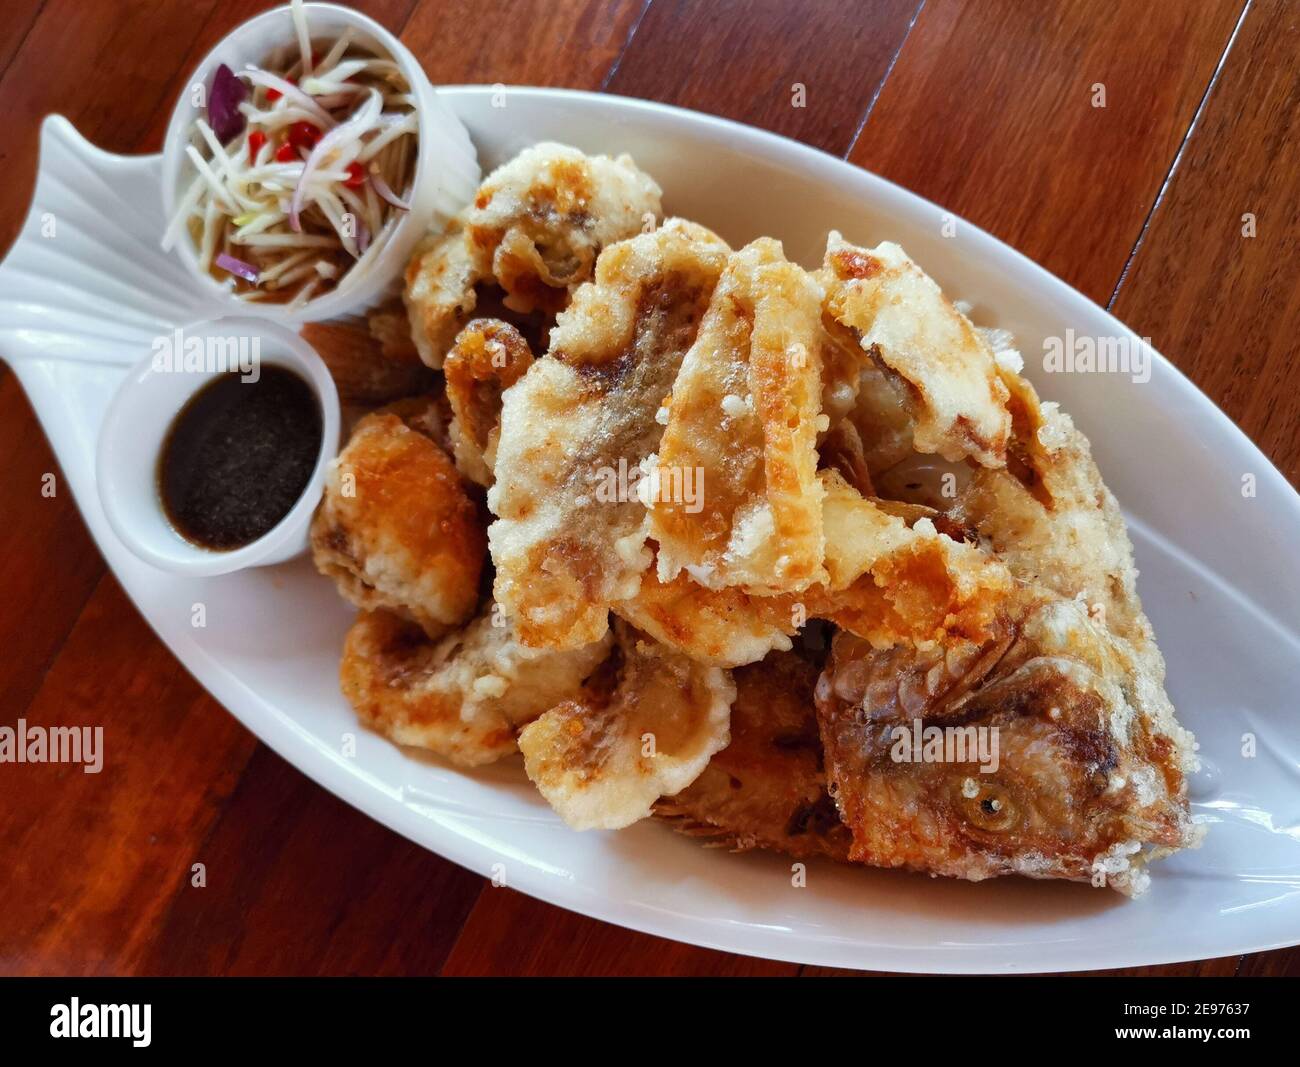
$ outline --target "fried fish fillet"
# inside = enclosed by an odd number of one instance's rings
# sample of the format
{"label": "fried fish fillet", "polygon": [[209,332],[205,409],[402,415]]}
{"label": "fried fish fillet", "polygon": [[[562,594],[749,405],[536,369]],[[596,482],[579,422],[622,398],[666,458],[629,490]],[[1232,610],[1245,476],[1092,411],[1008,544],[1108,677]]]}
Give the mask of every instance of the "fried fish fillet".
{"label": "fried fish fillet", "polygon": [[739,851],[760,848],[781,851],[799,860],[820,856],[847,861],[851,838],[827,789],[822,750],[814,704],[814,692],[819,672],[814,664],[793,652],[777,653],[734,672],[737,693],[731,712],[729,745],[714,756],[702,774],[686,790],[658,801],[653,812],[682,833],[705,840],[707,844]]}
{"label": "fried fish fillet", "polygon": [[525,727],[518,738],[528,776],[559,815],[574,829],[619,829],[648,816],[659,797],[677,793],[697,779],[713,755],[729,743],[729,710],[737,691],[728,671],[698,665],[620,624],[615,627],[616,650],[601,679],[581,696],[559,704]]}
{"label": "fried fish fillet", "polygon": [[881,650],[851,634],[839,633],[817,689],[817,705],[831,791],[853,836],[850,859],[877,866],[898,867],[975,880],[1008,874],[1093,881],[1133,894],[1145,888],[1145,862],[1198,840],[1188,809],[1185,774],[1196,766],[1192,739],[1176,722],[1158,677],[1152,677],[1130,647],[1093,621],[1080,603],[1031,586],[1020,586],[1005,602],[994,629],[982,641],[953,636],[925,647],[906,642]]}
{"label": "fried fish fillet", "polygon": [[[386,608],[420,625],[431,638],[471,618],[478,601],[480,578],[486,557],[486,541],[481,514],[466,492],[452,460],[436,443],[393,412],[365,416],[358,424],[345,448],[329,467],[323,498],[312,523],[311,540],[316,568],[335,580],[342,595],[361,609]],[[407,417],[416,420],[420,413],[413,405]]]}
{"label": "fried fish fillet", "polygon": [[364,319],[356,318],[304,324],[299,333],[319,354],[331,373],[342,403],[380,404],[429,390],[437,378],[421,361],[411,339],[407,316],[398,301],[372,309]]}
{"label": "fried fish fillet", "polygon": [[809,616],[826,619],[882,648],[901,641],[931,642],[953,634],[976,637],[986,632],[1014,581],[1007,569],[984,552],[944,534],[928,516],[909,519],[887,503],[866,499],[836,472],[824,471],[819,475],[827,489],[824,505],[828,582],[805,593]]}
{"label": "fried fish fillet", "polygon": [[[1002,467],[1011,426],[1007,390],[999,374],[992,349],[984,338],[898,245],[886,242],[870,250],[853,246],[832,231],[820,277],[826,291],[826,311],[833,320],[852,331],[866,355],[903,386],[907,402],[901,407],[912,419],[912,445],[917,451],[940,454],[951,461],[969,456],[985,467]],[[879,400],[880,380],[874,379],[875,388],[862,395],[864,402]]]}
{"label": "fried fish fillet", "polygon": [[453,415],[450,430],[457,467],[467,478],[483,486],[491,486],[500,426],[503,392],[524,374],[533,361],[533,354],[519,331],[507,323],[493,319],[474,319],[460,332],[443,365],[447,395]]}
{"label": "fried fish fillet", "polygon": [[760,594],[797,591],[824,577],[820,485],[816,478],[823,350],[832,345],[821,324],[821,291],[809,274],[784,259],[780,242],[762,237],[729,257],[693,345],[684,358],[666,408],[667,422],[659,448],[649,532],[659,545],[657,564],[660,581],[669,582],[685,568],[700,585],[715,589],[735,586]]}
{"label": "fried fish fillet", "polygon": [[652,225],[661,212],[659,187],[628,157],[587,156],[573,147],[542,142],[527,149],[491,173],[481,185],[475,199],[441,236],[428,240],[407,267],[405,297],[416,345],[425,362],[436,369],[477,304],[475,286],[488,281],[504,289],[506,306],[521,313],[539,310],[554,314],[565,306],[573,289],[591,278],[598,253],[607,245],[632,236]]}
{"label": "fried fish fillet", "polygon": [[340,667],[341,687],[363,723],[400,744],[423,748],[464,766],[479,766],[516,751],[518,729],[554,705],[580,695],[583,683],[609,653],[610,638],[567,652],[528,649],[518,642],[504,617],[489,608],[461,630],[434,642],[418,627],[385,610],[362,612],[348,634]]}
{"label": "fried fish fillet", "polygon": [[727,256],[727,246],[707,229],[679,220],[670,220],[658,230],[610,246],[600,255],[594,281],[579,288],[552,330],[550,348],[504,396],[494,484],[487,496],[495,518],[488,533],[496,573],[495,597],[515,620],[522,642],[565,649],[596,640],[607,630],[609,605],[635,595],[652,556],[645,546],[647,511],[640,489],[648,458],[657,450],[664,427],[654,417],[671,389],[684,354],[693,342]]}
{"label": "fried fish fillet", "polygon": [[754,597],[737,588],[709,589],[698,585],[684,571],[668,582],[661,582],[654,567],[646,569],[636,595],[612,605],[614,613],[661,643],[704,665],[724,667],[736,667],[761,660],[770,650],[790,650],[792,638],[804,620],[799,614],[793,597]]}

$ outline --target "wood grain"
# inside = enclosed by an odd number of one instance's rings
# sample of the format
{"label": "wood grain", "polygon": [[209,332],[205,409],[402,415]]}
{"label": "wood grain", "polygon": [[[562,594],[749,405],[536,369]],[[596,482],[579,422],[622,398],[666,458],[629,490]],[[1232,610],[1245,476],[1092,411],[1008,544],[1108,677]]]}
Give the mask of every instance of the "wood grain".
{"label": "wood grain", "polygon": [[435,84],[465,83],[535,85],[598,89],[626,44],[643,9],[645,0],[447,0],[422,4],[403,32],[403,41],[419,57]]}
{"label": "wood grain", "polygon": [[798,972],[797,965],[718,952],[626,930],[544,904],[503,887],[484,888],[443,971],[445,975],[576,976],[632,975],[637,976],[792,976]]}
{"label": "wood grain", "polygon": [[5,506],[0,529],[0,644],[0,721],[11,722],[23,713],[104,570],[102,560],[82,520],[70,490],[16,378],[5,369],[0,375],[0,494]]}
{"label": "wood grain", "polygon": [[[1114,302],[1114,312],[1169,357],[1230,415],[1294,484],[1300,485],[1300,372],[1297,367],[1300,331],[1300,116],[1300,83],[1294,75],[1295,56],[1300,52],[1300,8],[1293,3],[1259,0],[1252,7]],[[1254,237],[1246,236],[1250,215],[1254,217]]]}
{"label": "wood grain", "polygon": [[[921,194],[1008,242],[1095,300],[1106,303],[1228,41],[1242,6],[1241,0],[1212,0],[1191,4],[1123,0],[1103,6],[1066,0],[1026,4],[1016,0],[928,0],[850,155],[851,161]],[[1093,85],[1105,86],[1105,108],[1093,107]]]}
{"label": "wood grain", "polygon": [[396,835],[323,790],[261,745],[207,837],[194,845],[194,859],[207,865],[207,886],[181,885],[138,971],[149,974],[295,975],[336,974],[437,974],[479,892],[481,879]]}
{"label": "wood grain", "polygon": [[103,769],[93,775],[72,764],[6,764],[0,774],[0,901],[0,970],[10,974],[66,974],[131,973],[147,952],[173,893],[188,879],[199,848],[256,746],[256,741],[193,681],[168,650],[155,640],[111,575],[103,578],[68,639],[66,647],[23,716],[28,723],[45,727],[103,727]]}
{"label": "wood grain", "polygon": [[[563,85],[646,96],[751,122],[850,157],[998,233],[1100,301],[1117,291],[1116,311],[1189,371],[1295,479],[1297,471],[1296,266],[1296,8],[1274,0],[1254,0],[1225,59],[1242,0],[1181,4],[925,0],[871,0],[855,5],[738,0],[691,4],[665,0],[421,0],[370,0],[359,5],[404,37],[436,81]],[[839,973],[718,953],[623,930],[495,888],[370,822],[268,752],[198,688],[148,630],[103,568],[66,492],[48,500],[38,490],[54,461],[12,376],[0,371],[0,498],[7,504],[0,530],[0,717],[52,724],[103,724],[109,760],[101,776],[39,766],[0,772],[0,854],[19,858],[0,868],[0,972],[14,973],[808,974]],[[66,113],[91,140],[117,152],[157,147],[171,102],[201,54],[227,30],[273,0],[11,0],[0,29],[0,157],[12,179],[0,187],[0,248],[7,247],[29,197],[38,119],[49,110]],[[1248,956],[1240,974],[1295,974],[1300,951]],[[1233,958],[1131,973],[1233,974]],[[1234,238],[1233,219],[1250,210],[1259,220],[1255,239]],[[1093,83],[1107,85],[1107,108],[1089,106]],[[191,863],[206,863],[208,886],[190,885]],[[807,86],[807,108],[791,108],[793,83]]]}
{"label": "wood grain", "polygon": [[683,0],[654,0],[607,86],[608,91],[700,110],[765,128],[840,155],[846,151],[874,95],[878,92],[920,6],[920,0],[876,0],[848,5],[840,0],[808,0],[794,5],[783,0],[717,0],[707,4]]}

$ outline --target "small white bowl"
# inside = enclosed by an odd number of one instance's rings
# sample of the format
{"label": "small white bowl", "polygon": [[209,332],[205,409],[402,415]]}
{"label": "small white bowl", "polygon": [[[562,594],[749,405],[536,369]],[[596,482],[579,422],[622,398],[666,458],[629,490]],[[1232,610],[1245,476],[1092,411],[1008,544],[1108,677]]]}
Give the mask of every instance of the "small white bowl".
{"label": "small white bowl", "polygon": [[157,463],[168,429],[188,399],[207,383],[227,371],[215,365],[197,371],[166,367],[161,346],[132,369],[112,400],[100,432],[96,459],[98,495],[108,522],[119,538],[136,556],[162,570],[190,576],[213,576],[284,561],[306,550],[312,514],[322,494],[326,468],[339,449],[341,409],[333,380],[316,351],[291,330],[263,319],[225,317],[179,328],[184,338],[248,339],[250,352],[255,338],[260,348],[259,367],[281,366],[298,373],[313,390],[322,414],[322,443],[309,483],[289,513],[269,532],[246,546],[226,551],[205,549],[186,540],[173,528],[162,507],[157,482]]}
{"label": "small white bowl", "polygon": [[[186,231],[178,236],[175,248],[202,291],[227,306],[227,314],[272,318],[293,323],[316,321],[359,312],[380,301],[401,276],[416,243],[433,226],[440,226],[473,198],[480,176],[475,149],[465,128],[439,94],[412,53],[379,23],[359,12],[333,4],[304,4],[308,28],[314,40],[334,39],[346,29],[352,30],[354,43],[377,54],[391,56],[401,70],[417,103],[418,147],[409,211],[398,221],[385,247],[361,268],[347,271],[334,289],[291,311],[286,305],[241,299],[200,268],[192,239]],[[231,31],[197,66],[178,98],[163,143],[162,184],[164,215],[170,222],[180,197],[195,175],[185,151],[191,141],[192,123],[204,110],[193,106],[195,85],[210,86],[216,68],[224,62],[235,73],[251,64],[261,65],[274,50],[297,41],[291,10],[286,6],[265,12]]]}

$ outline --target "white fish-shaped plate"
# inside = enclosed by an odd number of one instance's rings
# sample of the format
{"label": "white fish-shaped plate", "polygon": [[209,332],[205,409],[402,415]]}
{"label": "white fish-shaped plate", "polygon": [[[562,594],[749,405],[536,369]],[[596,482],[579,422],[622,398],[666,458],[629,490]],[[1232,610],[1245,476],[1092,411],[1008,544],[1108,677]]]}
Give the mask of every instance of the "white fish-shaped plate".
{"label": "white fish-shaped plate", "polygon": [[[698,220],[737,244],[763,233],[782,239],[790,258],[815,265],[832,227],[854,242],[898,241],[954,298],[970,302],[976,323],[1011,329],[1043,397],[1060,402],[1092,440],[1097,461],[1128,517],[1141,574],[1140,590],[1168,663],[1168,689],[1182,719],[1198,736],[1206,768],[1193,782],[1194,811],[1211,826],[1204,846],[1153,866],[1150,893],[1134,901],[1084,886],[1005,879],[973,885],[893,872],[811,864],[801,888],[783,857],[709,851],[651,821],[616,834],[569,832],[527,783],[517,759],[471,774],[401,750],[361,731],[353,757],[344,754],[343,738],[358,727],[337,686],[338,654],[352,613],[306,560],[207,580],[183,580],[155,571],[130,555],[108,528],[95,493],[94,441],[114,385],[161,331],[213,313],[183,283],[178,263],[156,249],[162,226],[158,157],[124,159],[95,150],[61,118],[46,120],[35,203],[17,244],[0,269],[0,351],[24,384],[107,562],[156,631],[191,672],[255,734],[316,781],[389,827],[459,864],[562,907],[639,930],[719,949],[812,964],[919,972],[1009,972],[1109,968],[1220,956],[1300,943],[1300,724],[1294,686],[1300,675],[1300,498],[1257,448],[1194,386],[1158,354],[1146,383],[1120,374],[1043,373],[1044,338],[1075,336],[1135,338],[1120,322],[1033,263],[968,223],[945,239],[942,209],[862,170],[797,143],[708,116],[630,99],[558,90],[509,89],[500,108],[488,87],[441,90],[472,133],[485,171],[538,139],[565,141],[590,152],[628,152],[663,185],[668,211]],[[207,604],[207,628],[190,627],[190,604]],[[1254,475],[1255,496],[1242,496],[1244,475]]]}

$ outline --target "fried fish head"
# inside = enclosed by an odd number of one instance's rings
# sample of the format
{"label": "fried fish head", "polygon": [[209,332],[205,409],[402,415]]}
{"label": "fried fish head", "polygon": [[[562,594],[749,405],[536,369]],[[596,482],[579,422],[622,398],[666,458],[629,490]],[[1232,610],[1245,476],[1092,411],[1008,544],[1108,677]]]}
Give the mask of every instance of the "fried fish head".
{"label": "fried fish head", "polygon": [[507,323],[494,319],[473,319],[459,334],[444,363],[446,391],[453,415],[450,430],[457,467],[464,476],[482,486],[491,486],[501,417],[503,392],[523,376],[533,361],[531,349],[519,331]]}
{"label": "fried fish head", "polygon": [[462,766],[480,766],[517,751],[517,730],[547,709],[581,694],[583,683],[609,654],[610,638],[565,653],[522,647],[502,615],[489,608],[462,629],[438,641],[394,613],[383,610],[362,612],[347,635],[340,669],[341,687],[363,723],[399,744],[423,748]]}
{"label": "fried fish head", "polygon": [[734,672],[737,695],[730,714],[730,743],[713,757],[704,771],[688,788],[655,804],[655,816],[668,820],[676,830],[716,846],[742,851],[758,848],[780,851],[801,860],[819,856],[847,861],[851,838],[828,791],[813,698],[819,668],[794,652],[779,652]]}
{"label": "fried fish head", "polygon": [[667,583],[685,568],[700,585],[716,589],[735,586],[760,595],[798,591],[824,578],[820,483],[817,479],[817,436],[822,427],[821,367],[824,353],[832,344],[821,324],[821,291],[808,273],[785,260],[779,242],[763,237],[729,256],[693,344],[684,358],[666,407],[666,421],[651,490],[650,535],[658,542],[658,577]]}
{"label": "fried fish head", "polygon": [[[983,466],[1002,467],[1012,423],[1007,407],[1008,394],[987,341],[943,294],[938,285],[915,264],[898,245],[885,242],[870,250],[853,246],[832,231],[820,277],[826,292],[826,311],[833,320],[852,331],[865,355],[904,386],[908,402],[904,407],[912,422],[912,447],[953,460],[971,457]],[[873,377],[873,388],[860,396],[866,403],[879,400],[879,381]]]}
{"label": "fried fish head", "polygon": [[1018,579],[1046,586],[1064,597],[1083,599],[1101,622],[1149,658],[1154,668],[1160,656],[1138,595],[1132,546],[1116,500],[1101,478],[1086,438],[1054,403],[1041,404],[1029,382],[1008,373],[1006,377],[1012,393],[1015,428],[1010,461],[1006,470],[976,470],[949,511],[954,521],[972,528]]}
{"label": "fried fish head", "polygon": [[496,572],[495,597],[515,620],[524,643],[563,648],[594,641],[606,631],[610,604],[634,596],[652,557],[646,546],[647,509],[641,490],[648,459],[658,447],[664,427],[654,419],[696,334],[728,252],[725,243],[704,228],[676,219],[657,230],[607,247],[599,258],[594,281],[579,288],[552,330],[550,355],[537,361],[504,396],[494,482],[487,501],[496,518],[488,532]]}
{"label": "fried fish head", "polygon": [[478,507],[469,497],[451,459],[435,442],[393,413],[377,413],[361,419],[346,446],[327,471],[323,498],[312,523],[311,540],[316,568],[335,580],[342,595],[361,609],[386,608],[418,624],[433,638],[471,617],[478,602],[480,579],[486,557],[486,537]]}
{"label": "fried fish head", "polygon": [[998,631],[983,642],[954,638],[925,646],[905,643],[881,650],[848,633],[838,634],[817,690],[817,707],[832,793],[853,836],[852,860],[975,880],[1008,874],[1091,881],[1131,893],[1143,890],[1146,860],[1194,842],[1197,835],[1189,814],[1185,774],[1193,759],[1190,736],[1174,724],[1158,679],[1147,676],[1128,646],[1091,621],[1082,605],[1027,586],[1009,600]]}
{"label": "fried fish head", "polygon": [[444,235],[425,244],[407,266],[405,298],[416,343],[426,364],[436,369],[477,303],[476,285],[489,282],[503,289],[506,307],[520,313],[542,311],[552,315],[564,308],[574,288],[591,278],[597,256],[606,245],[633,236],[653,223],[661,212],[659,187],[627,157],[587,156],[577,149],[554,143],[542,143],[525,150],[492,172],[480,187],[475,198]]}
{"label": "fried fish head", "polygon": [[714,754],[727,745],[729,712],[737,691],[728,671],[697,664],[651,641],[621,623],[615,629],[616,650],[601,677],[583,696],[559,704],[525,727],[518,738],[528,776],[568,825],[575,829],[619,829],[648,816],[659,797],[679,793],[697,778]]}

